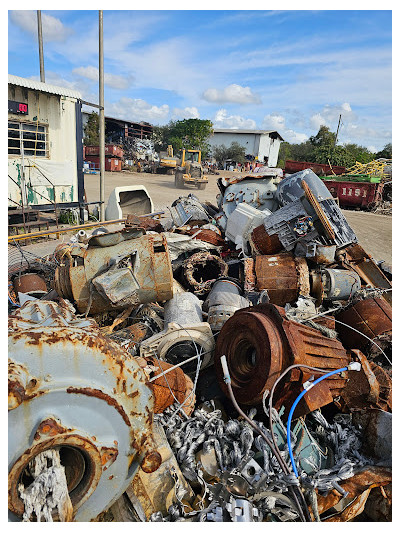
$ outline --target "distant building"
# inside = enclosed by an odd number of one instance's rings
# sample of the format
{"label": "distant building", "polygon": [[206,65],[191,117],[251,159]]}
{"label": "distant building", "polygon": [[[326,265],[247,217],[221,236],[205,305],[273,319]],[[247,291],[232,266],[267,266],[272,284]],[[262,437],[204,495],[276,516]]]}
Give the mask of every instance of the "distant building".
{"label": "distant building", "polygon": [[[133,122],[117,118],[105,116],[105,137],[106,143],[122,144],[124,140],[135,138],[144,139],[148,139],[151,137],[153,130],[153,126],[146,122]],[[83,125],[86,125],[90,113],[85,111],[82,113],[83,119]]]}
{"label": "distant building", "polygon": [[39,206],[44,209],[53,209],[55,203],[64,207],[74,207],[83,202],[82,143],[81,96],[77,91],[11,75],[8,75],[8,206],[16,208],[23,202],[25,206]]}
{"label": "distant building", "polygon": [[263,130],[248,130],[240,129],[236,130],[230,129],[222,129],[214,128],[214,134],[207,141],[212,147],[222,145],[229,147],[232,142],[237,142],[246,149],[246,156],[252,159],[256,159],[262,163],[266,163],[269,167],[273,167],[277,166],[280,144],[284,140],[277,131]]}

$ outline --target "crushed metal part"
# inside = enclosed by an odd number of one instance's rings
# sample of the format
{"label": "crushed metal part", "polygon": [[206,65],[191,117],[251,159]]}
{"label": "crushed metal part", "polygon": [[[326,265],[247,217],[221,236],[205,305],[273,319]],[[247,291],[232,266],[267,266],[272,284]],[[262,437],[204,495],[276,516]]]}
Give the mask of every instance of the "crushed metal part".
{"label": "crushed metal part", "polygon": [[33,479],[32,483],[26,487],[21,483],[18,488],[20,496],[24,503],[25,509],[22,522],[30,522],[34,514],[37,522],[41,522],[42,514],[45,522],[53,522],[53,514],[55,511],[60,522],[71,522],[73,510],[68,491],[65,469],[61,464],[60,459],[59,450],[51,449],[38,454],[28,465],[28,470]]}
{"label": "crushed metal part", "polygon": [[222,276],[227,276],[228,272],[228,266],[219,256],[206,252],[200,252],[194,254],[183,262],[183,278],[185,285],[191,289],[194,293],[199,296],[207,294],[210,290],[213,283],[216,279]]}
{"label": "crushed metal part", "polygon": [[[172,271],[167,242],[164,235],[146,235],[142,237],[128,239],[118,243],[105,246],[93,246],[90,239],[88,248],[65,248],[59,256],[60,266],[56,269],[55,288],[62,297],[75,301],[79,312],[93,314],[114,308],[116,309],[148,302],[169,300],[172,296]],[[114,234],[105,234],[95,238],[109,237]]]}

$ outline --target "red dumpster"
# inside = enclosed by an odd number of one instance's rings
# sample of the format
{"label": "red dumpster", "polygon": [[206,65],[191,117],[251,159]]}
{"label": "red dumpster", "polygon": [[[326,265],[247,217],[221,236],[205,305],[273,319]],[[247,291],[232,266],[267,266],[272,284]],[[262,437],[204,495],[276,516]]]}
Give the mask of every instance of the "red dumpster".
{"label": "red dumpster", "polygon": [[[123,149],[116,145],[112,144],[106,144],[105,147],[105,154],[106,156],[110,156],[123,159]],[[94,156],[98,156],[99,154],[99,146],[87,146],[86,145],[85,150],[86,155]]]}
{"label": "red dumpster", "polygon": [[330,166],[326,164],[321,164],[302,161],[286,160],[285,165],[285,173],[294,173],[310,168],[315,174],[320,175],[331,175],[333,170],[334,174],[338,175],[342,174],[346,171],[346,167],[338,166]]}
{"label": "red dumpster", "polygon": [[355,182],[353,181],[337,181],[324,179],[324,183],[333,196],[338,198],[340,206],[351,207],[370,208],[382,200],[382,198],[384,183]]}

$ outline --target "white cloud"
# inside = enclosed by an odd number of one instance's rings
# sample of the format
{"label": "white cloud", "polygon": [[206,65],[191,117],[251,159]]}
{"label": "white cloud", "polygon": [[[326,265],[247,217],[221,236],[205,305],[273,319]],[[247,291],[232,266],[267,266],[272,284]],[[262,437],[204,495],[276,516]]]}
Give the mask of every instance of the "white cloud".
{"label": "white cloud", "polygon": [[106,114],[118,118],[134,121],[144,121],[157,124],[160,123],[165,122],[169,114],[169,106],[166,104],[159,106],[152,105],[141,99],[135,99],[124,97],[113,103],[106,103],[105,108]]}
{"label": "white cloud", "polygon": [[225,109],[221,109],[216,112],[213,122],[214,126],[218,128],[235,129],[256,129],[256,122],[251,119],[247,119],[238,115],[229,115]]}
{"label": "white cloud", "polygon": [[357,116],[352,110],[351,105],[347,102],[345,102],[340,105],[334,105],[326,104],[321,111],[318,112],[311,116],[310,121],[311,128],[318,131],[319,127],[323,125],[329,126],[331,129],[337,126],[340,114],[343,121],[353,121],[357,120]]}
{"label": "white cloud", "polygon": [[[125,89],[129,87],[131,78],[129,79],[122,76],[117,75],[108,73],[104,73],[104,84],[112,88],[119,89]],[[85,67],[78,67],[73,69],[72,73],[86,78],[94,81],[98,82],[99,76],[99,71],[97,67],[91,66]]]}
{"label": "white cloud", "polygon": [[285,129],[285,118],[281,115],[277,113],[271,113],[273,114],[266,115],[263,120],[263,127],[273,130],[277,130],[277,131]]}
{"label": "white cloud", "polygon": [[257,94],[253,93],[250,87],[245,87],[235,84],[230,84],[222,90],[218,90],[214,88],[210,88],[204,91],[202,96],[207,102],[222,104],[226,103],[249,104],[261,104],[261,99]]}
{"label": "white cloud", "polygon": [[288,142],[297,144],[305,141],[309,138],[306,134],[294,131],[294,130],[286,127],[286,121],[284,117],[278,113],[273,113],[265,116],[262,123],[262,128],[269,129],[278,131],[284,139],[284,140]]}
{"label": "white cloud", "polygon": [[[43,40],[48,42],[53,41],[65,41],[72,32],[72,29],[67,27],[57,18],[42,12],[41,16],[42,20],[42,24]],[[38,26],[37,25],[37,16],[36,11],[20,10],[14,10],[10,12],[11,21],[23,30],[37,37]]]}
{"label": "white cloud", "polygon": [[311,128],[317,132],[318,132],[320,127],[322,126],[326,126],[327,124],[326,120],[322,115],[321,113],[317,113],[312,116],[311,115],[310,122]]}
{"label": "white cloud", "polygon": [[195,107],[185,107],[184,109],[176,108],[173,109],[172,116],[173,119],[180,119],[178,120],[185,119],[196,118],[200,118],[199,110]]}

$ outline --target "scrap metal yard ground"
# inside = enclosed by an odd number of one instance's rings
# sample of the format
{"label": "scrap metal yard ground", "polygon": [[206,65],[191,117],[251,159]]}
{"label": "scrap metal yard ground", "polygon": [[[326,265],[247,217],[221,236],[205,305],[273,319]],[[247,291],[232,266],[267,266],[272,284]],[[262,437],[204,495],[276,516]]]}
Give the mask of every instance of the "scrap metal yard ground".
{"label": "scrap metal yard ground", "polygon": [[[184,189],[176,189],[174,183],[174,176],[160,174],[121,172],[105,172],[105,197],[106,203],[111,192],[115,187],[131,185],[144,185],[153,201],[155,211],[162,210],[167,206],[171,206],[172,202],[180,196],[187,196],[191,191],[202,201],[209,201],[216,204],[216,196],[219,192],[217,185],[217,179],[222,176],[230,176],[238,173],[221,171],[219,176],[213,175],[208,175],[209,182],[204,191],[187,185]],[[345,217],[357,236],[364,249],[377,260],[383,260],[389,264],[392,264],[392,217],[361,211],[344,210]],[[93,202],[99,199],[99,174],[93,175],[85,174],[85,186],[88,202]]]}

